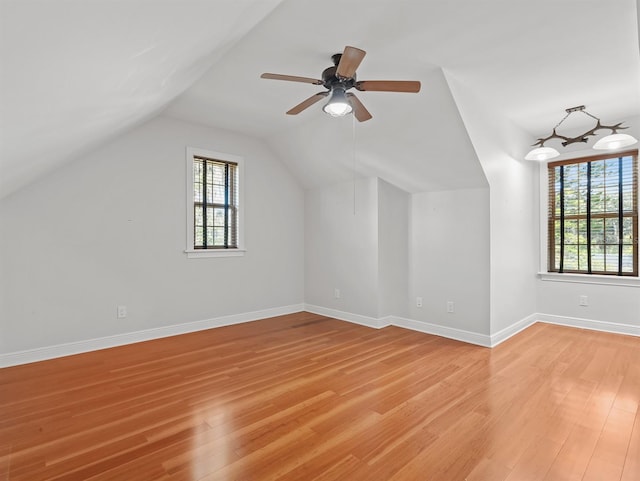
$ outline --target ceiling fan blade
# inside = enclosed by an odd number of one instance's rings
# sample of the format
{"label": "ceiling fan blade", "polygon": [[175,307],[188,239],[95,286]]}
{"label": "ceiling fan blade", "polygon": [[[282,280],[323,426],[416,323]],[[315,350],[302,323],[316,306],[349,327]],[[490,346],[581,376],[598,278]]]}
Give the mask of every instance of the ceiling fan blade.
{"label": "ceiling fan blade", "polygon": [[367,121],[373,117],[369,112],[355,95],[351,93],[347,93],[347,96],[351,103],[353,108],[354,114],[357,120],[361,122]]}
{"label": "ceiling fan blade", "polygon": [[376,91],[397,92],[416,93],[420,91],[421,85],[419,81],[396,81],[379,80],[375,81],[359,81],[354,85],[357,90],[362,91]]}
{"label": "ceiling fan blade", "polygon": [[285,75],[270,73],[263,73],[260,78],[277,80],[292,81],[297,82],[308,83],[316,85],[321,85],[324,83],[322,80],[305,77]]}
{"label": "ceiling fan blade", "polygon": [[344,50],[337,68],[336,73],[338,77],[348,78],[352,78],[363,59],[366,54],[366,51],[350,46],[346,46]]}
{"label": "ceiling fan blade", "polygon": [[308,98],[299,104],[290,109],[286,114],[291,115],[296,115],[304,110],[322,99],[328,95],[329,95],[329,92],[320,92]]}

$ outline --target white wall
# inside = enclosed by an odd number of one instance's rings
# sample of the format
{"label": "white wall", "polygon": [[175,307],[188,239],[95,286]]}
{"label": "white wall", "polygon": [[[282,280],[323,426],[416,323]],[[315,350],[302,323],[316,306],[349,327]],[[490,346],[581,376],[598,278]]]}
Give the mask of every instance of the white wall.
{"label": "white wall", "polygon": [[[489,331],[490,268],[489,255],[490,248],[489,229],[489,189],[464,189],[459,190],[413,194],[411,202],[410,270],[410,318],[416,320],[488,335]],[[454,313],[447,313],[447,301],[454,302]],[[416,307],[416,297],[423,297],[423,308]]]}
{"label": "white wall", "polygon": [[[305,303],[359,315],[378,318],[378,180],[374,178],[365,178],[339,184],[320,189],[307,190],[305,197]],[[334,289],[340,289],[340,298],[335,298]]]}
{"label": "white wall", "polygon": [[[635,287],[629,287],[617,285],[603,285],[572,282],[538,281],[538,313],[566,319],[555,319],[558,321],[571,323],[574,319],[579,326],[579,320],[585,319],[600,322],[619,324],[637,327],[635,333],[640,334],[640,305],[640,284]],[[580,296],[587,296],[588,306],[579,306]]]}
{"label": "white wall", "polygon": [[[0,263],[2,270],[0,285],[2,296],[0,352],[13,352],[228,315],[303,303],[304,194],[298,184],[262,142],[234,133],[206,128],[161,116],[8,197],[0,203],[1,237]],[[188,259],[185,254],[185,146],[238,154],[245,158],[246,253],[245,257]],[[127,305],[128,318],[116,319],[116,305]]]}
{"label": "white wall", "polygon": [[407,318],[408,312],[409,288],[409,214],[410,194],[378,178],[378,234],[379,250],[378,254],[379,292],[379,316],[383,317],[393,315]]}
{"label": "white wall", "polygon": [[[305,302],[314,307],[335,310],[346,318],[375,325],[390,321],[429,331],[436,325],[489,336],[489,193],[487,188],[424,193],[412,195],[380,179],[366,178],[308,191],[305,198]],[[455,313],[446,314],[446,303],[450,300],[455,303]],[[418,309],[414,303],[417,296],[423,297],[423,307]],[[333,292],[337,288],[342,296],[336,299]],[[410,321],[424,322],[423,326]]]}
{"label": "white wall", "polygon": [[458,79],[447,73],[447,79],[489,184],[490,190],[490,301],[491,333],[494,334],[536,313],[536,290],[539,229],[538,222],[538,186],[536,165],[523,159],[531,140],[529,136],[498,112],[495,106],[484,105],[481,101],[470,94],[470,90]]}
{"label": "white wall", "polygon": [[[569,318],[589,319],[640,326],[640,299],[638,288],[563,283],[535,280],[539,265],[539,190],[535,166],[495,148],[490,131],[510,134],[513,144],[527,145],[522,133],[477,109],[472,100],[464,115],[491,187],[409,194],[378,178],[366,178],[305,192],[263,142],[245,136],[160,117],[0,201],[0,353],[8,353],[271,308],[306,303],[373,318],[392,316],[484,334],[494,334],[537,312]],[[233,258],[187,259],[185,255],[185,146],[221,151],[246,157],[246,256]],[[128,306],[128,318],[116,320],[116,305]],[[579,295],[589,295],[589,307],[578,306]],[[455,313],[446,314],[446,301],[455,302]],[[423,297],[423,308],[415,307],[415,297]]]}
{"label": "white wall", "polygon": [[[537,311],[542,314],[564,318],[569,322],[573,319],[578,320],[588,320],[633,326],[637,328],[629,332],[640,332],[636,329],[640,327],[640,282],[636,279],[614,279],[600,278],[601,284],[578,282],[565,282],[570,279],[566,277],[555,281],[538,279],[537,284]],[[539,272],[547,272],[547,206],[546,201],[548,193],[547,182],[547,165],[542,163],[539,167],[540,200],[539,205],[540,216],[539,223],[540,238],[539,245]],[[631,127],[626,132],[640,139],[640,116],[624,119],[624,125]],[[560,158],[585,156],[597,154],[593,149],[576,150],[569,155]],[[580,296],[588,296],[588,306],[579,306]],[[624,285],[606,285],[610,282],[617,282]],[[634,287],[624,286],[633,283]],[[635,144],[632,149],[639,147]],[[627,331],[623,326],[622,331]]]}
{"label": "white wall", "polygon": [[495,161],[482,162],[488,167],[487,176],[490,182],[491,276],[491,333],[496,333],[537,312],[535,291],[537,270],[538,236],[537,223],[538,216],[537,203],[537,185],[533,173],[533,166],[525,161],[519,161],[507,155],[496,156]]}

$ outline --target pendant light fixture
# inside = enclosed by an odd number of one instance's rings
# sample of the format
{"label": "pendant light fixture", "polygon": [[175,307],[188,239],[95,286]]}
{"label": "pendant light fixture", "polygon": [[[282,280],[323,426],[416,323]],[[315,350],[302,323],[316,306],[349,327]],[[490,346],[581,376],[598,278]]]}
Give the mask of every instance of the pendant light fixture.
{"label": "pendant light fixture", "polygon": [[[593,148],[599,150],[614,150],[637,143],[637,139],[630,135],[626,134],[620,134],[616,131],[626,129],[629,127],[622,127],[622,122],[610,126],[606,125],[602,125],[600,119],[591,114],[585,110],[585,105],[569,108],[565,110],[566,114],[564,118],[554,127],[551,134],[544,138],[539,138],[533,145],[534,147],[539,146],[529,152],[525,157],[526,160],[545,161],[561,155],[558,151],[551,147],[545,147],[545,142],[555,138],[562,140],[562,146],[566,146],[571,144],[580,142],[587,143],[590,136],[595,136],[597,131],[605,129],[612,132],[594,144]],[[596,125],[591,129],[575,137],[567,137],[556,133],[557,128],[574,112],[580,112],[596,120]]]}

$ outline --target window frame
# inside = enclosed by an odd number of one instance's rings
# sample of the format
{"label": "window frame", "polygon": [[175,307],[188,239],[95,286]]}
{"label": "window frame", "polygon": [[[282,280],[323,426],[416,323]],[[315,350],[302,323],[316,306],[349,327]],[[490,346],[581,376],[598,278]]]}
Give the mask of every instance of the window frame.
{"label": "window frame", "polygon": [[[244,241],[244,158],[238,155],[192,147],[186,147],[186,245],[185,252],[188,258],[227,257],[243,256],[246,251]],[[195,204],[194,197],[194,158],[203,158],[223,162],[233,163],[237,165],[237,182],[238,194],[237,247],[219,248],[221,247],[201,248],[195,248],[194,219],[194,208]]]}
{"label": "window frame", "polygon": [[[576,283],[581,276],[585,277],[638,280],[639,251],[638,246],[638,216],[640,208],[640,197],[638,189],[638,149],[633,149],[625,151],[607,153],[602,155],[586,156],[553,162],[541,165],[541,187],[546,186],[546,195],[541,196],[541,208],[544,204],[546,216],[541,216],[541,228],[544,223],[544,244],[541,237],[541,245],[546,246],[546,273],[540,272],[544,280],[551,280],[552,276],[565,277],[575,279]],[[569,216],[573,219],[600,218],[624,217],[632,219],[633,239],[633,260],[632,272],[606,271],[565,269],[555,268],[555,249],[554,226],[557,217],[554,213],[551,204],[553,196],[551,171],[559,166],[580,164],[609,159],[618,159],[629,156],[633,157],[632,164],[635,171],[633,172],[634,210],[630,215],[618,212],[614,214],[606,212],[602,213],[592,213],[588,207],[586,214],[573,214]],[[588,245],[593,245],[588,238]],[[541,194],[545,193],[541,188]]]}

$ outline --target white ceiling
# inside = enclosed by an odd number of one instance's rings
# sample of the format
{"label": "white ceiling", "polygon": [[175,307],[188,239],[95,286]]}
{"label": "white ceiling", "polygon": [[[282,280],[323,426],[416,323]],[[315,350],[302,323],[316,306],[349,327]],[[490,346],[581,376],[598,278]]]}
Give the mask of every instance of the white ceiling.
{"label": "white ceiling", "polygon": [[15,190],[63,163],[84,153],[158,113],[228,53],[235,43],[278,4],[280,0],[218,0],[212,1],[170,0],[0,0],[0,196]]}
{"label": "white ceiling", "polygon": [[[0,157],[0,194],[6,194],[163,111],[167,115],[263,138],[305,186],[311,188],[359,175],[377,175],[411,192],[486,185],[478,159],[446,80],[452,77],[470,89],[467,93],[532,137],[547,135],[568,107],[583,104],[606,124],[640,116],[640,63],[637,0],[296,0],[190,0],[66,1],[2,0],[0,110],[2,135]],[[362,48],[368,53],[358,70],[358,79],[421,80],[420,94],[357,92],[374,118],[355,127],[351,117],[335,120],[322,113],[320,103],[293,117],[283,112],[323,88],[307,84],[259,79],[262,71],[319,78],[333,53],[341,52],[346,44]],[[592,123],[585,115],[570,128]]]}

